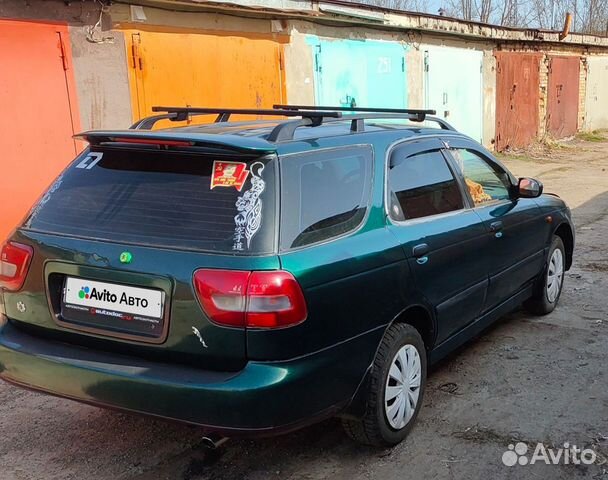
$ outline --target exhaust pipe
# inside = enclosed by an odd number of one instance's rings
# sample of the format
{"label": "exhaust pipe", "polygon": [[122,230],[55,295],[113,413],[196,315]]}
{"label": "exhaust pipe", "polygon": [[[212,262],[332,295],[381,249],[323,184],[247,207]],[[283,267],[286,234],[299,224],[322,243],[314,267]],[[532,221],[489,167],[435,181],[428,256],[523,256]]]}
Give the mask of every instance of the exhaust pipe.
{"label": "exhaust pipe", "polygon": [[230,439],[228,437],[224,437],[218,434],[211,433],[211,434],[202,437],[202,445],[206,448],[212,450],[216,450]]}

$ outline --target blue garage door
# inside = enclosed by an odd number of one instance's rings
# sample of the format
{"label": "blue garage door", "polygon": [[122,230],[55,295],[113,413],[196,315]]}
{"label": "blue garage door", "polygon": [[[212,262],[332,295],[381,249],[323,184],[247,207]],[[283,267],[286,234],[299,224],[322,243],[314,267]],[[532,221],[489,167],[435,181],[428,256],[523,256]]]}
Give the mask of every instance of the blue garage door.
{"label": "blue garage door", "polygon": [[315,72],[315,94],[317,105],[373,107],[398,108],[407,107],[407,78],[404,46],[396,42],[361,40],[321,40],[310,36],[309,41],[313,48]]}

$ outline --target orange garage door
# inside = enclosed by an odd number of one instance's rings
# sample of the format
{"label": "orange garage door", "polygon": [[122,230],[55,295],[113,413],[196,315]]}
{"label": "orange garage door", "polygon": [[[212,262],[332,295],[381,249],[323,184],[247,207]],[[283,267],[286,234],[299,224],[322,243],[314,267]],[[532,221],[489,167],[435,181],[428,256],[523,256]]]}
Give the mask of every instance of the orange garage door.
{"label": "orange garage door", "polygon": [[217,35],[213,34],[152,32],[139,30],[125,32],[130,64],[129,72],[134,116],[136,120],[151,113],[151,107],[155,105],[261,108],[271,108],[274,103],[282,103],[285,99],[282,63],[282,44],[266,37],[248,37],[235,34]]}
{"label": "orange garage door", "polygon": [[62,25],[0,20],[0,192],[0,236],[3,240],[26,213],[31,205],[74,156],[77,148],[72,136],[78,127],[71,64],[71,56],[67,27]]}

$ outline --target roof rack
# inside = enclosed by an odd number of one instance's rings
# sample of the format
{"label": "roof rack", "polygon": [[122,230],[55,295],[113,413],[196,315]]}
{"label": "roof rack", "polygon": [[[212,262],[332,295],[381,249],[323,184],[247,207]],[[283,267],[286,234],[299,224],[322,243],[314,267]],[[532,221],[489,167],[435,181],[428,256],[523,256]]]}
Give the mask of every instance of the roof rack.
{"label": "roof rack", "polygon": [[[191,116],[208,115],[217,115],[214,123],[228,122],[233,114],[264,116],[302,117],[298,119],[282,121],[275,126],[266,139],[270,142],[280,142],[293,140],[296,130],[300,127],[306,126],[311,127],[319,126],[325,122],[333,122],[347,120],[351,122],[351,132],[358,133],[365,131],[365,120],[380,119],[405,119],[415,122],[434,121],[444,130],[455,130],[451,125],[438,117],[428,116],[434,114],[434,110],[397,109],[387,108],[314,106],[298,105],[274,105],[272,109],[241,109],[219,108],[179,107],[168,107],[156,106],[152,107],[152,112],[163,112],[162,114],[146,117],[133,124],[129,129],[138,130],[150,130],[158,121],[166,119],[174,122],[188,120]],[[350,115],[343,117],[343,112],[354,112]]]}
{"label": "roof rack", "polygon": [[173,107],[155,106],[151,108],[153,112],[164,112],[163,114],[146,117],[133,124],[129,129],[140,130],[150,130],[158,121],[166,119],[176,122],[188,120],[191,116],[210,115],[218,115],[213,123],[228,122],[231,116],[235,114],[263,116],[276,116],[299,117],[309,120],[302,125],[318,126],[323,122],[323,118],[338,118],[342,117],[342,113],[338,111],[317,111],[310,109],[302,112],[292,109],[243,109],[221,108],[179,107]]}
{"label": "roof rack", "polygon": [[415,121],[424,122],[426,115],[435,115],[437,111],[426,109],[406,109],[384,108],[361,107],[327,106],[294,105],[274,104],[272,108],[277,109],[285,110],[306,111],[312,110],[317,111],[327,111],[350,112],[388,113],[395,114],[403,114],[416,117]]}
{"label": "roof rack", "polygon": [[[356,114],[341,118],[342,120],[346,119],[351,120],[351,132],[363,132],[365,129],[365,120],[378,119],[406,119],[415,122],[431,121],[437,123],[441,129],[455,131],[457,130],[447,122],[439,117],[431,116],[436,114],[436,110],[404,109],[382,108],[360,107],[343,107],[295,105],[290,105],[274,104],[273,108],[284,110],[289,110],[298,111],[303,114],[310,109],[317,111],[328,111],[353,112]],[[359,114],[359,112],[372,112],[368,114]]]}

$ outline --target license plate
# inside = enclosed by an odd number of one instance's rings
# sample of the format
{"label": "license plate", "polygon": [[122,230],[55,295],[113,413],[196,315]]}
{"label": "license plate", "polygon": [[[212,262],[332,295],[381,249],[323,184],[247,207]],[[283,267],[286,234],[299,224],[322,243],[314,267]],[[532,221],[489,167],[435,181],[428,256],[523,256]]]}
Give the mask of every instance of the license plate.
{"label": "license plate", "polygon": [[141,317],[143,319],[161,319],[163,315],[163,309],[164,291],[95,281],[72,277],[67,277],[65,287],[64,304],[86,309],[90,314],[106,316],[119,316],[116,314],[127,314],[127,316]]}

